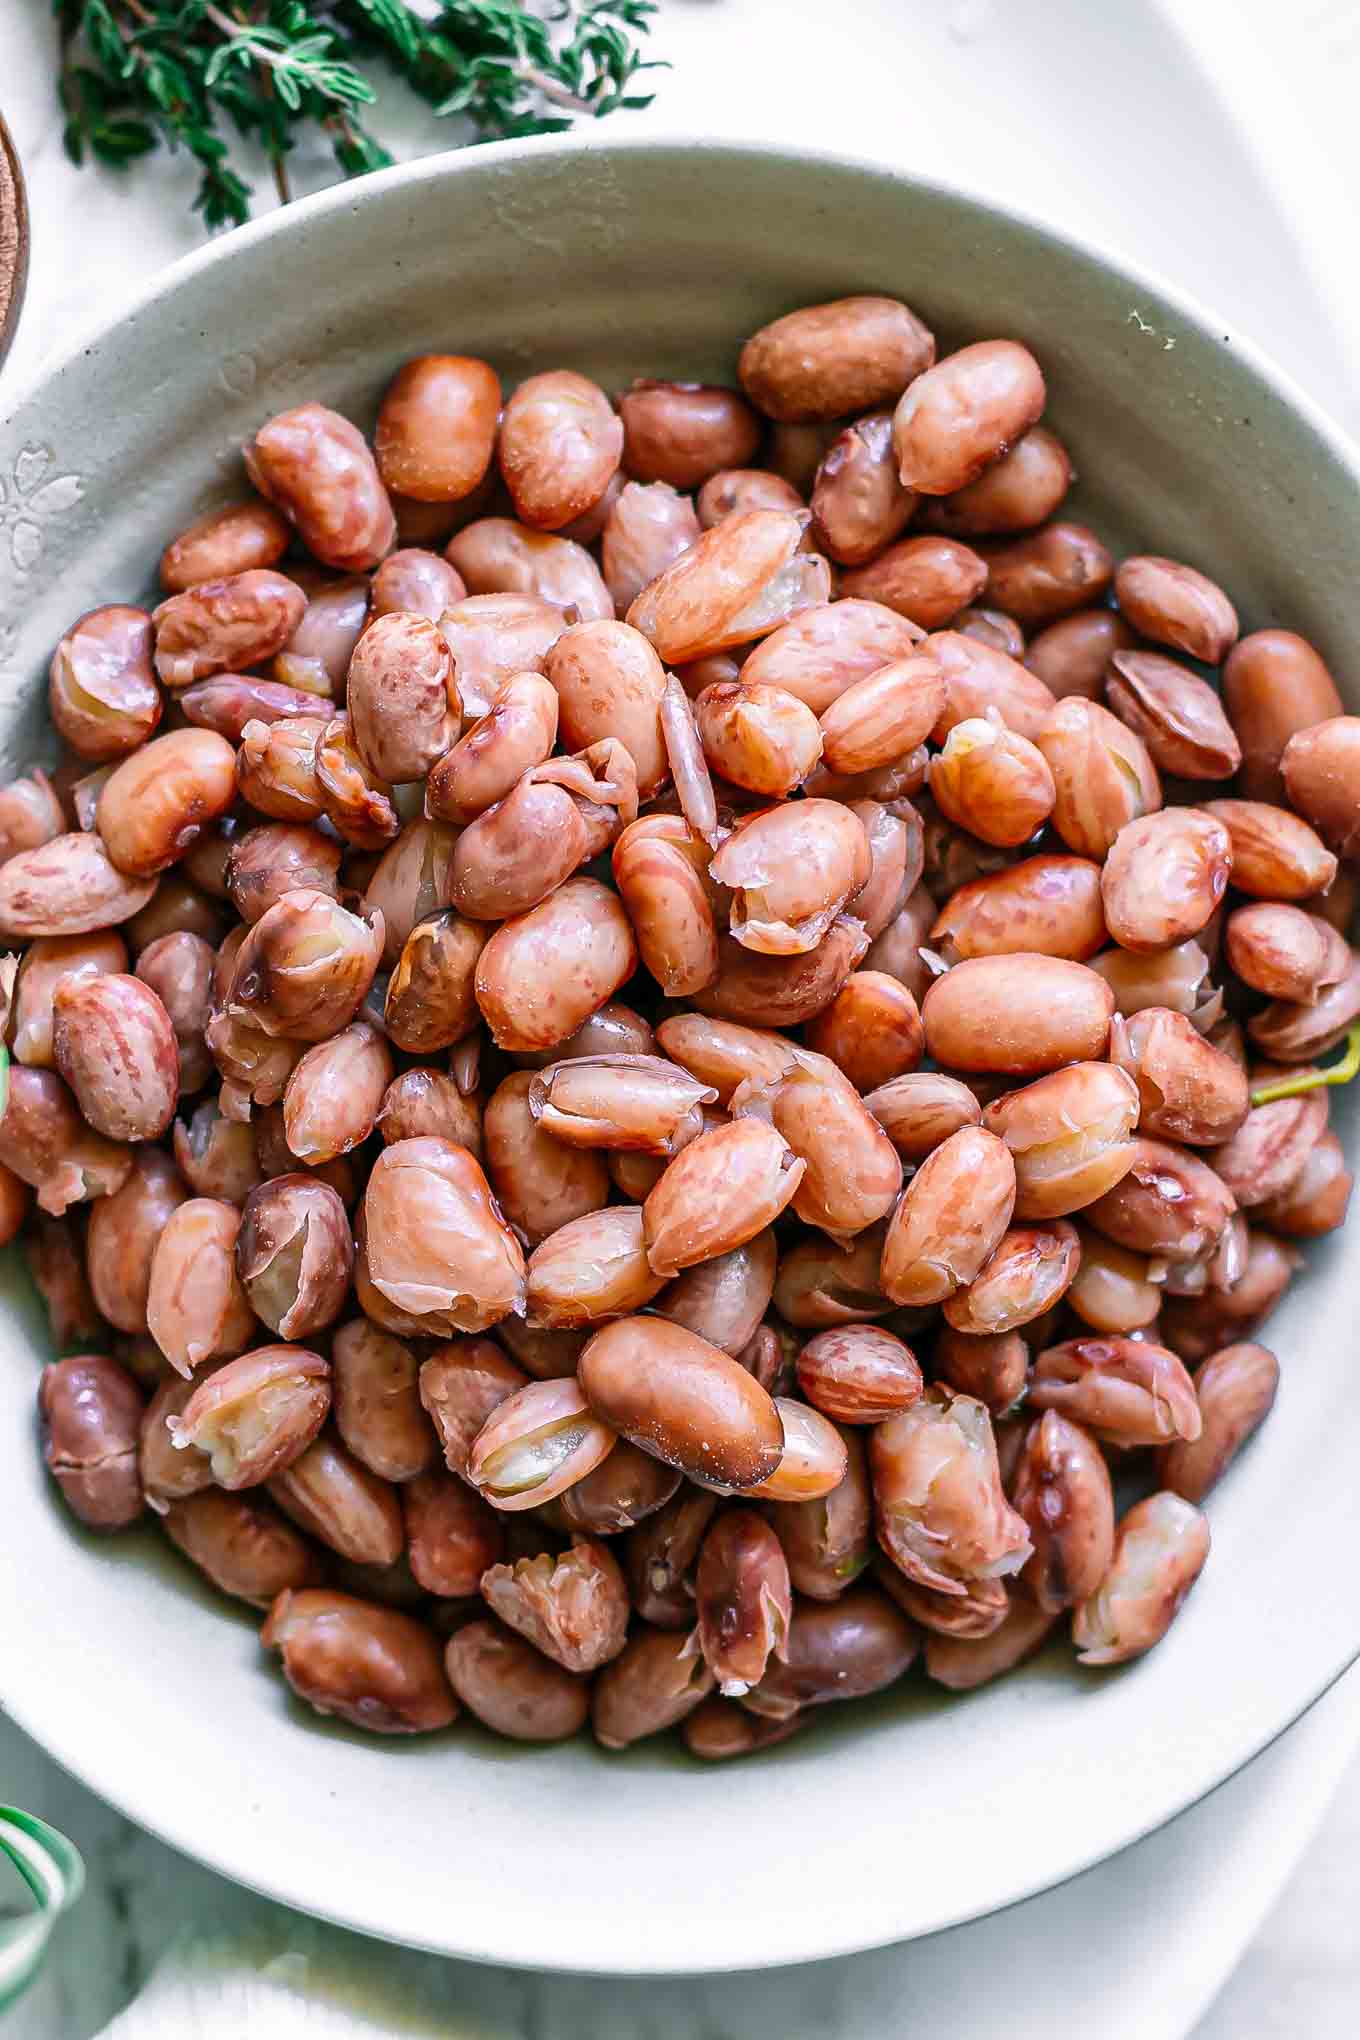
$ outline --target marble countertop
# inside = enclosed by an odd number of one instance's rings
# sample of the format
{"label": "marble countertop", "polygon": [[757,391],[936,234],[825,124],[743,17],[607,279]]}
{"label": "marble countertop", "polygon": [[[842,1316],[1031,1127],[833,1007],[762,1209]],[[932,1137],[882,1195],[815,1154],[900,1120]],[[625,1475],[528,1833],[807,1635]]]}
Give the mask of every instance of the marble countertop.
{"label": "marble countertop", "polygon": [[[1025,203],[1190,284],[1268,348],[1352,429],[1360,428],[1360,300],[1343,197],[1360,172],[1360,147],[1351,110],[1360,72],[1360,12],[1347,0],[1297,0],[1285,22],[1266,0],[1183,0],[1179,42],[1148,0],[855,0],[828,85],[826,13],[811,0],[666,0],[654,40],[672,63],[651,121],[707,134],[760,133],[959,170],[958,105],[971,107],[970,182]],[[87,1896],[60,1931],[46,1973],[6,2024],[14,2040],[86,2040],[135,1995],[169,1943],[185,1929],[237,1932],[268,1917],[259,1902],[157,1844],[67,1778],[12,1726],[0,1720],[0,1798],[33,1808],[73,1837],[88,1864]],[[34,231],[30,294],[9,376],[20,378],[93,313],[110,311],[139,280],[199,242],[178,163],[165,158],[129,180],[77,172],[64,160],[51,88],[53,32],[46,0],[8,0],[0,97],[29,175]],[[466,2030],[581,2040],[640,2034],[841,2039],[938,2030],[915,2020],[908,1951],[890,1951],[733,1990],[663,1986],[645,2014],[643,1993],[449,1966]],[[1245,1957],[1193,2031],[1202,2040],[1353,2040],[1360,2001],[1360,1946],[1353,1926],[1360,1889],[1360,1767],[1353,1767]],[[1313,1813],[1278,1843],[1258,1826],[1234,1843],[1227,1786],[1196,1829],[1206,1865],[1222,1854],[1222,1912],[1244,1906],[1242,1934],[1271,1905],[1283,1866],[1304,1844]],[[1326,1714],[1259,1763],[1326,1780],[1360,1727],[1360,1681],[1354,1673]],[[381,107],[376,125],[400,157],[446,144],[448,130],[397,104]],[[1204,1987],[1142,2021],[1137,2040],[1180,2040],[1204,2005]],[[1008,1969],[992,2026],[976,2019],[955,2040],[1014,2030]],[[1119,1948],[1108,1895],[1112,1957],[1147,1973],[1146,1949]],[[1061,143],[1043,109],[1056,97],[1062,105]],[[1221,1948],[1215,1983],[1242,1943]],[[1050,2031],[1070,2030],[1055,2000]]]}

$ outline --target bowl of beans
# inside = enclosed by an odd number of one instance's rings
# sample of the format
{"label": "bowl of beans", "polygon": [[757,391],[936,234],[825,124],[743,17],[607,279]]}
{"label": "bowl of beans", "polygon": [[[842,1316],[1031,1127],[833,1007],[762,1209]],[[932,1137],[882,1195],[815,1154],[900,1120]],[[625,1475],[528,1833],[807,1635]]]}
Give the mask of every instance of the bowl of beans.
{"label": "bowl of beans", "polygon": [[1360,1650],[1351,1387],[1348,1076],[1360,1051],[1360,965],[1348,942],[1360,849],[1356,477],[1352,453],[1269,366],[1176,295],[1024,221],[884,169],[758,149],[570,142],[503,146],[403,168],[301,204],[182,265],[100,339],[53,368],[2,425],[0,919],[8,1090],[1,1126],[5,1707],[70,1769],[175,1845],[296,1906],[441,1952],[596,1972],[718,1969],[810,1958],[934,1930],[1041,1890],[1170,1818],[1277,1735]]}

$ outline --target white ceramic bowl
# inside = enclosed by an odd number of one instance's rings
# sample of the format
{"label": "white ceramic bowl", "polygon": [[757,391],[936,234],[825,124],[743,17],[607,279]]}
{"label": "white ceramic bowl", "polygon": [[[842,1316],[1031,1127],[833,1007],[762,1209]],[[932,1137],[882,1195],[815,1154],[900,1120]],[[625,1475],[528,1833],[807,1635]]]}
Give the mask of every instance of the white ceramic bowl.
{"label": "white ceramic bowl", "polygon": [[[701,1769],[667,1740],[606,1758],[587,1743],[536,1752],[464,1727],[436,1740],[381,1742],[319,1721],[292,1702],[247,1613],[217,1599],[150,1533],[100,1542],[76,1529],[40,1468],[32,1399],[45,1333],[17,1274],[0,1300],[1,1700],[16,1720],[84,1781],[172,1844],[290,1904],[392,1939],[497,1962],[616,1972],[713,1970],[802,1960],[930,1932],[1037,1893],[1151,1830],[1218,1783],[1281,1731],[1360,1651],[1360,1505],[1351,1342],[1358,1231],[1323,1245],[1271,1327],[1285,1382],[1268,1429],[1210,1503],[1215,1549],[1205,1578],[1164,1646],[1116,1674],[1083,1673],[1061,1648],[994,1688],[954,1701],[912,1679],[872,1704],[824,1711],[804,1736],[746,1765]],[[1083,476],[1077,504],[1110,538],[1191,559],[1229,586],[1248,626],[1281,621],[1312,636],[1360,707],[1356,457],[1279,376],[1177,295],[1021,220],[883,169],[768,149],[594,141],[502,146],[418,163],[302,203],[180,264],[113,327],[54,367],[0,428],[0,763],[20,765],[45,742],[42,675],[52,642],[84,606],[147,592],[164,538],[240,483],[239,442],[272,410],[314,395],[368,422],[385,377],[403,356],[435,347],[488,354],[508,378],[566,362],[615,387],[636,373],[730,379],[740,339],[781,309],[858,289],[901,293],[950,344],[1002,332],[1030,341],[1049,372],[1051,413]]]}

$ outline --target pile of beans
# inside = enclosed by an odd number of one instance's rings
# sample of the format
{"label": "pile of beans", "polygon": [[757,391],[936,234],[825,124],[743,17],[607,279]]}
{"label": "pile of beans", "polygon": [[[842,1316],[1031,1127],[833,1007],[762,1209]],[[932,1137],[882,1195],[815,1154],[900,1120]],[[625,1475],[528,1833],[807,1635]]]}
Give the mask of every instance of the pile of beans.
{"label": "pile of beans", "polygon": [[1065,1621],[1083,1664],[1117,1665],[1160,1640],[1208,1556],[1204,1498],[1272,1406],[1279,1368],[1254,1336],[1301,1263],[1300,1243],[1342,1223],[1351,1186],[1319,1061],[1360,1021],[1360,966],[1346,939],[1360,845],[1360,732],[1315,650],[1283,627],[1242,636],[1228,595],[1191,565],[1147,554],[1116,562],[1095,532],[1061,515],[1072,472],[1032,353],[996,339],[945,356],[905,304],[867,296],[791,312],[746,341],[734,388],[641,380],[616,399],[570,369],[532,376],[507,398],[486,361],[425,355],[397,371],[372,439],[315,401],[264,421],[244,455],[253,490],[177,535],[160,558],[160,605],[112,604],[77,619],[51,657],[49,702],[63,760],[0,789],[0,916],[11,1067],[0,1141],[0,1232],[21,1239],[60,1353],[38,1392],[46,1461],[75,1516],[104,1532],[149,1518],[220,1591],[267,1611],[261,1636],[304,1701],[378,1733],[441,1730],[462,1707],[503,1735],[547,1742],[591,1726],[610,1750],[678,1725],[696,1757],[737,1756],[786,1737],[817,1704],[875,1693],[908,1671],[967,1690],[1019,1664]]}

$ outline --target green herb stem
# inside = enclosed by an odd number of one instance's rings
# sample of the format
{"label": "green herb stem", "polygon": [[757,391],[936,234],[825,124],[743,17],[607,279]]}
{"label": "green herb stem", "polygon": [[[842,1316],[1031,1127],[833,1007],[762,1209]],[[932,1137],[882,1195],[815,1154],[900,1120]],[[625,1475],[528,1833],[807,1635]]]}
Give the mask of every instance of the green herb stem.
{"label": "green herb stem", "polygon": [[639,73],[658,67],[640,53],[657,0],[553,0],[553,12],[539,13],[535,0],[448,0],[432,14],[420,12],[407,0],[53,0],[63,36],[58,91],[65,118],[64,145],[76,164],[91,158],[120,170],[161,147],[187,154],[200,176],[195,203],[209,228],[240,223],[249,215],[253,194],[239,167],[238,143],[255,141],[266,154],[280,201],[292,195],[286,158],[309,128],[327,137],[341,173],[349,177],[386,166],[392,158],[362,124],[361,111],[376,100],[375,74],[392,72],[439,117],[463,116],[479,139],[559,132],[576,118],[647,106],[652,95],[634,90]]}
{"label": "green herb stem", "polygon": [[1317,1088],[1348,1084],[1360,1073],[1360,1022],[1348,1031],[1346,1053],[1336,1063],[1321,1069],[1311,1067],[1252,1090],[1250,1094],[1250,1105],[1256,1107],[1283,1099],[1303,1095]]}

